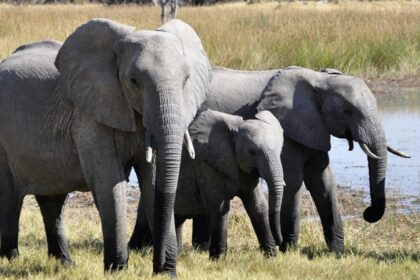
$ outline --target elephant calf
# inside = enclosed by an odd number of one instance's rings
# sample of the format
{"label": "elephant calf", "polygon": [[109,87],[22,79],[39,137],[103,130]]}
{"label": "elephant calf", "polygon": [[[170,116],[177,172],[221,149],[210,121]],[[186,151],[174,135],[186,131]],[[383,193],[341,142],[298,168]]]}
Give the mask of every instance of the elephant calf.
{"label": "elephant calf", "polygon": [[[230,201],[234,196],[238,196],[242,201],[256,233],[261,248],[268,255],[276,255],[274,235],[277,242],[281,242],[280,225],[272,222],[280,220],[273,217],[279,216],[283,187],[282,167],[280,163],[280,153],[282,145],[282,130],[278,121],[269,111],[263,111],[257,114],[254,119],[244,120],[240,117],[215,111],[207,110],[198,115],[189,129],[197,153],[195,161],[184,156],[181,168],[175,204],[175,212],[179,246],[181,242],[180,230],[183,222],[188,218],[204,214],[208,217],[210,232],[210,259],[216,259],[227,252],[227,226]],[[138,220],[129,244],[131,249],[140,249],[143,245],[141,238],[147,235],[147,229],[144,222],[146,216],[151,220],[151,213],[144,214],[143,210],[147,212],[153,207],[140,205],[138,216]],[[268,182],[270,197],[270,203],[278,203],[269,209],[275,209],[269,220],[268,202],[262,190],[258,187],[259,176],[263,178]],[[143,196],[141,204],[153,202],[152,193],[149,186],[142,186]]]}

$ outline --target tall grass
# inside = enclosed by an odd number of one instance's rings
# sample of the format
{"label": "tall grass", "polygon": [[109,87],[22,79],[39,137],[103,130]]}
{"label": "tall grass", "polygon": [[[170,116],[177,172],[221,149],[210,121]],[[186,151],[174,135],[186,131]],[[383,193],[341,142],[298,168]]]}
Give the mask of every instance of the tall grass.
{"label": "tall grass", "polygon": [[[193,7],[182,7],[179,12],[179,17],[189,23],[196,29],[203,41],[212,64],[239,69],[262,69],[279,68],[291,65],[298,65],[315,69],[332,67],[368,78],[382,76],[403,77],[420,75],[420,2],[383,2],[365,3],[345,2],[340,4],[298,3],[272,3],[257,5],[233,4],[197,8]],[[0,8],[0,59],[4,58],[20,44],[48,38],[62,41],[79,25],[93,17],[107,17],[134,26],[140,29],[154,28],[160,25],[159,7],[123,6],[108,7],[97,5],[85,5],[13,6],[2,4]]]}

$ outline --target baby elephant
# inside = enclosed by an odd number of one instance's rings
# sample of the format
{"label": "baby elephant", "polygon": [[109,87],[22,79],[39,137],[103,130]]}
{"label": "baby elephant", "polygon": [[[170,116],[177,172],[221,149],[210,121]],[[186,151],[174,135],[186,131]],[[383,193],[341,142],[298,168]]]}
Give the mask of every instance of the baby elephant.
{"label": "baby elephant", "polygon": [[[277,119],[268,111],[262,111],[255,115],[255,119],[244,120],[240,117],[215,111],[208,110],[199,114],[193,122],[189,129],[196,152],[196,159],[193,160],[185,156],[182,163],[175,204],[176,225],[179,233],[181,226],[185,219],[200,215],[206,215],[209,221],[210,237],[210,258],[215,259],[226,253],[227,245],[227,225],[230,200],[237,196],[241,199],[255,231],[261,248],[268,255],[276,255],[276,243],[280,245],[281,239],[279,216],[284,183],[280,156],[283,140],[283,132]],[[143,221],[137,221],[135,230],[129,244],[130,248],[137,249],[142,246],[139,241],[141,236],[147,236],[144,228],[144,217],[148,216],[149,226],[152,215],[139,212],[137,217]],[[270,213],[267,200],[262,190],[258,185],[260,176],[268,182]],[[150,196],[141,198],[143,203],[151,202],[150,191],[144,189],[149,186],[142,186],[142,195]],[[149,211],[154,207],[146,207],[138,207],[144,211]],[[181,234],[178,234],[178,244],[180,242]]]}

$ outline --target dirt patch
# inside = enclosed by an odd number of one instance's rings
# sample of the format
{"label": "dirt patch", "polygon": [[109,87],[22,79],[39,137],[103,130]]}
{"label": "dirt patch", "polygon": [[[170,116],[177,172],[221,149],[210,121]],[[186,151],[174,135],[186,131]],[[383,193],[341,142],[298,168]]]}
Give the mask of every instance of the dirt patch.
{"label": "dirt patch", "polygon": [[411,77],[397,78],[382,78],[370,79],[366,80],[367,84],[374,94],[380,94],[399,93],[396,89],[401,88],[416,88],[420,87],[420,77],[416,76]]}

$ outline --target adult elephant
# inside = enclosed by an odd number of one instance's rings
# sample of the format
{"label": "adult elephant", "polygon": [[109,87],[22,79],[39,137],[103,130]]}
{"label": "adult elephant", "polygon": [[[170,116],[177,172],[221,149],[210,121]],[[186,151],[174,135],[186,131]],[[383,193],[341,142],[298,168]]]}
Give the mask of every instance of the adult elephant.
{"label": "adult elephant", "polygon": [[1,255],[11,258],[18,254],[17,243],[19,214],[23,198],[27,194],[35,194],[43,212],[50,254],[65,260],[69,260],[61,219],[61,214],[65,194],[73,190],[92,191],[101,218],[104,241],[104,269],[119,269],[126,266],[128,257],[126,241],[126,201],[125,197],[126,175],[138,150],[143,148],[145,135],[153,137],[157,152],[157,167],[155,229],[154,273],[166,271],[174,275],[176,271],[176,243],[174,230],[173,207],[178,178],[183,139],[190,140],[186,129],[206,95],[211,75],[209,63],[198,36],[190,26],[178,20],[171,21],[154,31],[135,31],[132,27],[104,19],[94,19],[77,28],[67,39],[62,46],[53,42],[41,42],[21,47],[0,65],[0,145],[1,201],[0,205]]}
{"label": "adult elephant", "polygon": [[[383,216],[385,208],[385,178],[387,154],[387,146],[384,132],[378,116],[375,98],[367,86],[361,79],[330,69],[319,72],[299,67],[290,67],[283,70],[259,71],[239,71],[223,68],[214,68],[210,92],[199,111],[210,109],[241,116],[246,120],[262,110],[269,110],[278,118],[284,130],[284,142],[281,158],[284,171],[285,186],[281,209],[281,214],[270,211],[270,217],[274,225],[280,218],[283,241],[281,247],[282,251],[297,241],[299,230],[299,211],[300,189],[303,182],[309,190],[318,210],[324,230],[324,236],[329,248],[336,252],[342,252],[344,248],[344,238],[336,191],[336,183],[329,163],[330,135],[347,139],[351,150],[354,141],[358,142],[368,157],[371,204],[364,213],[365,221],[376,222]],[[388,150],[400,156],[406,155],[388,146]]]}
{"label": "adult elephant", "polygon": [[[194,160],[185,157],[182,162],[180,176],[175,204],[175,212],[178,242],[178,248],[182,247],[182,224],[186,219],[200,215],[206,215],[209,219],[210,247],[210,259],[217,259],[222,255],[226,254],[227,246],[227,225],[230,206],[230,200],[237,196],[241,199],[250,218],[262,250],[268,255],[276,255],[275,243],[270,228],[268,209],[276,208],[279,213],[284,183],[280,157],[282,137],[282,130],[278,121],[270,112],[266,111],[259,112],[253,119],[244,120],[240,117],[210,110],[206,110],[198,115],[189,127],[191,138],[197,153]],[[149,217],[149,223],[152,224],[150,213],[143,213],[153,209],[151,193],[147,186],[142,186],[142,203],[149,206],[140,205],[138,215],[139,224],[144,222],[145,217]],[[149,244],[146,239],[149,227],[143,225],[140,231],[133,233],[129,245],[131,249],[141,249]],[[260,176],[268,182],[268,189],[272,198],[276,203],[268,206],[266,198],[262,190],[258,185]],[[274,234],[281,235],[279,222],[272,230]],[[275,239],[281,239],[280,235]]]}

